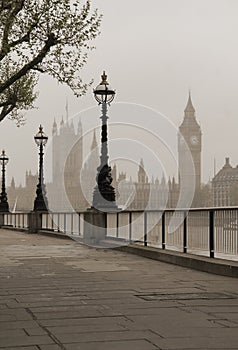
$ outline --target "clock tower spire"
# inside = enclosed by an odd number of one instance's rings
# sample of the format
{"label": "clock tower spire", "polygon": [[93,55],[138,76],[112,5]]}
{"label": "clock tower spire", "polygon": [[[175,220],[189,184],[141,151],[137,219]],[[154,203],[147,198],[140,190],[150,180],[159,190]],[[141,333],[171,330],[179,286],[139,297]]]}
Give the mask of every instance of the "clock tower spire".
{"label": "clock tower spire", "polygon": [[194,185],[194,199],[192,205],[196,207],[200,205],[199,197],[201,185],[201,150],[202,134],[200,126],[196,120],[195,109],[193,105],[190,90],[186,107],[184,111],[184,117],[182,122],[179,128],[178,137],[178,149],[179,171],[179,175],[180,189],[182,181],[185,186],[189,186],[192,182]]}
{"label": "clock tower spire", "polygon": [[184,111],[184,115],[185,119],[187,116],[187,118],[191,117],[195,117],[195,109],[192,103],[191,94],[190,89],[189,91],[189,95],[187,105]]}

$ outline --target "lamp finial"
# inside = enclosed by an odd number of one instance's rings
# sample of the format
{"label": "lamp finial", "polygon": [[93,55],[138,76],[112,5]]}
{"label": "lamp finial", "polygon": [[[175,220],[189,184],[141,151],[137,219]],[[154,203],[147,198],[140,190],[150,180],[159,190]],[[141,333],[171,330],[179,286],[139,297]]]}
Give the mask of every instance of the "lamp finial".
{"label": "lamp finial", "polygon": [[107,76],[104,70],[103,73],[101,76],[102,80],[101,85],[108,85],[107,78]]}

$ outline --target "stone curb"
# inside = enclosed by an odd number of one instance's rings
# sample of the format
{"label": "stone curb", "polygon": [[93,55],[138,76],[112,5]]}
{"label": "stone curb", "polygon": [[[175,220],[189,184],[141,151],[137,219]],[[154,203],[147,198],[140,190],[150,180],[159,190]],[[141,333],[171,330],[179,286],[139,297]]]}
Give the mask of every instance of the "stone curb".
{"label": "stone curb", "polygon": [[65,234],[60,232],[48,230],[41,230],[36,233],[29,233],[29,232],[28,228],[19,228],[8,226],[2,226],[1,228],[5,230],[21,232],[23,232],[30,235],[35,235],[39,234],[40,235],[44,235],[50,237],[73,240],[72,236],[68,235]]}
{"label": "stone curb", "polygon": [[173,251],[165,251],[161,249],[157,248],[139,246],[131,244],[131,245],[118,247],[114,249],[116,249],[125,252],[138,255],[144,257],[163,262],[177,265],[205,272],[210,273],[221,275],[229,277],[238,277],[238,263],[232,261],[215,258],[209,258],[201,256],[197,256],[189,254],[185,254]]}

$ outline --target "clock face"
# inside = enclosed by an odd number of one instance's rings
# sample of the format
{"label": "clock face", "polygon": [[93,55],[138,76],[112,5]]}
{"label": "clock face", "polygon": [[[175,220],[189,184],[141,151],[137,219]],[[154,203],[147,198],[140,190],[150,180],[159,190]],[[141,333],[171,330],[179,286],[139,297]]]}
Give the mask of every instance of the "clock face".
{"label": "clock face", "polygon": [[190,140],[191,144],[196,145],[199,143],[199,140],[197,136],[196,135],[192,135],[194,136],[191,136]]}

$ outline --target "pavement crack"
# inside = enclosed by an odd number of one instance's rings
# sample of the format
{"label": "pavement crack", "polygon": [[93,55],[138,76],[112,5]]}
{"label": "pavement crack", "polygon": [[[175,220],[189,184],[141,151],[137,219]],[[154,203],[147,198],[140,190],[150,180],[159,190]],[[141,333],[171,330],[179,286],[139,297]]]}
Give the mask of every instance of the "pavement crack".
{"label": "pavement crack", "polygon": [[46,333],[54,342],[56,344],[60,347],[60,349],[64,350],[68,350],[64,346],[58,339],[55,335],[50,332],[46,326],[42,325],[40,321],[37,318],[33,312],[28,308],[24,309],[30,314],[33,320],[35,320],[39,327],[46,332]]}
{"label": "pavement crack", "polygon": [[165,339],[165,337],[164,337],[160,334],[154,330],[150,329],[149,328],[149,332],[153,333],[151,334],[155,334],[155,335],[160,337],[161,338]]}
{"label": "pavement crack", "polygon": [[152,341],[146,338],[144,338],[144,340],[155,347],[157,348],[155,349],[162,349],[157,346],[159,345],[157,345]]}
{"label": "pavement crack", "polygon": [[33,320],[36,320],[38,324],[38,321],[35,315],[29,308],[25,308],[26,312],[30,314]]}

